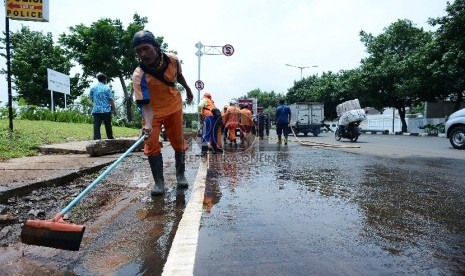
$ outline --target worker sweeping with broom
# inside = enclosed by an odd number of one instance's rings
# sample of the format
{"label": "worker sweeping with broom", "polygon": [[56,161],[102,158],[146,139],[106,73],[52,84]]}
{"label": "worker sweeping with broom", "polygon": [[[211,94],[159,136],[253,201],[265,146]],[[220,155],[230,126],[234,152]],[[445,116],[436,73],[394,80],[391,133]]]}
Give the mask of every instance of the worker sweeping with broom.
{"label": "worker sweeping with broom", "polygon": [[181,188],[188,188],[188,183],[184,175],[185,169],[185,151],[188,146],[183,135],[183,123],[182,100],[180,91],[176,88],[175,84],[179,83],[185,88],[187,95],[186,103],[190,103],[193,98],[192,92],[183,75],[180,63],[177,57],[172,54],[167,54],[161,51],[159,43],[151,32],[143,30],[136,33],[133,39],[133,43],[137,56],[141,61],[139,65],[135,70],[132,78],[134,93],[138,106],[142,112],[143,122],[143,131],[147,138],[145,141],[144,153],[148,159],[155,184],[151,191],[152,196],[164,195],[163,159],[159,142],[159,135],[162,124],[164,125],[166,133],[175,152],[175,162],[177,186]]}
{"label": "worker sweeping with broom", "polygon": [[164,191],[163,163],[159,141],[159,133],[163,124],[175,153],[177,187],[187,188],[188,183],[184,175],[185,168],[184,161],[184,153],[187,148],[187,144],[184,139],[182,128],[182,101],[180,93],[174,85],[178,81],[187,91],[187,103],[192,101],[193,95],[182,74],[180,64],[176,56],[163,53],[153,34],[148,31],[138,31],[133,38],[133,44],[137,55],[141,62],[133,74],[133,84],[136,101],[140,108],[143,118],[143,134],[131,147],[70,203],[50,220],[27,220],[22,228],[21,239],[22,243],[75,251],[79,249],[86,226],[69,223],[62,220],[64,215],[73,207],[132,151],[140,144],[145,142],[144,152],[148,159],[155,182],[154,186],[151,191],[152,195],[162,195]]}

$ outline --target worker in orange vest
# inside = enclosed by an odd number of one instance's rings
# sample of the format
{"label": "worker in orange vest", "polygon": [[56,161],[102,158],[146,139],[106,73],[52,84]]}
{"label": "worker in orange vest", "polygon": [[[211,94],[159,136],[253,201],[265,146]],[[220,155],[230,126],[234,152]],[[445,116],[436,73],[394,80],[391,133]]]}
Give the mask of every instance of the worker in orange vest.
{"label": "worker in orange vest", "polygon": [[208,153],[209,145],[212,149],[213,153],[222,152],[222,149],[217,146],[217,136],[219,124],[216,123],[212,110],[216,107],[210,93],[206,92],[203,97],[199,104],[199,108],[201,109],[201,114],[204,119],[202,140],[201,151],[201,155],[205,155]]}
{"label": "worker in orange vest", "polygon": [[224,117],[225,117],[226,127],[228,131],[228,138],[229,144],[231,147],[234,143],[234,145],[237,146],[236,137],[236,130],[239,126],[240,118],[240,112],[238,108],[236,106],[236,100],[231,100],[230,105],[227,109],[227,111]]}
{"label": "worker in orange vest", "polygon": [[252,113],[250,109],[249,108],[249,103],[245,103],[241,106],[240,111],[240,125],[241,129],[240,136],[241,144],[244,143],[245,137],[251,132],[253,124]]}

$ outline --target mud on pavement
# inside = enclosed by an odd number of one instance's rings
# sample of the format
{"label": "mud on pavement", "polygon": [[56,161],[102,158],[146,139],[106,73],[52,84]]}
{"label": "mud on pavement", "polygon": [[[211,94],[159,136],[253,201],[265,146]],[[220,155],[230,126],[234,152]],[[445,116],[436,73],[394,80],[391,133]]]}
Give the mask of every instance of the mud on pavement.
{"label": "mud on pavement", "polygon": [[[26,245],[19,243],[19,235],[23,222],[27,219],[48,219],[58,212],[100,175],[104,169],[90,175],[86,175],[72,181],[67,185],[36,189],[29,194],[21,197],[12,197],[0,206],[0,212],[12,218],[4,221],[0,235],[1,248],[0,249],[0,275],[30,275],[32,270],[37,275],[97,275],[112,274],[129,275],[144,271],[149,274],[160,275],[185,204],[185,198],[189,196],[190,190],[177,190],[175,184],[174,159],[169,148],[164,153],[166,192],[165,196],[154,198],[150,197],[149,191],[153,182],[148,163],[143,153],[133,153],[128,157],[111,172],[69,212],[68,220],[86,227],[80,251],[72,252],[49,248]],[[186,165],[186,177],[190,182],[194,182],[197,164]]]}

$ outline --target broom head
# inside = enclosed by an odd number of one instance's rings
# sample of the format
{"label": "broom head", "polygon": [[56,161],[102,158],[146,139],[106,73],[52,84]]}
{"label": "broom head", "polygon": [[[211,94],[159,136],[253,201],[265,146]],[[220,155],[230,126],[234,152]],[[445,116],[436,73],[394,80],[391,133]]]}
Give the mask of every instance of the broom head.
{"label": "broom head", "polygon": [[62,220],[57,221],[47,220],[27,220],[24,225],[21,232],[21,242],[26,244],[49,247],[66,250],[77,251],[79,250],[80,244],[85,230],[85,226],[69,223]]}

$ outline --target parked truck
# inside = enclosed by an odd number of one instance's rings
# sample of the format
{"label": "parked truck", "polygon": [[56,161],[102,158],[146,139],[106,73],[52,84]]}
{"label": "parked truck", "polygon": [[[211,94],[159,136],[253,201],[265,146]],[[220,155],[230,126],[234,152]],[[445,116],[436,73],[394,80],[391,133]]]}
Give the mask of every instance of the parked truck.
{"label": "parked truck", "polygon": [[321,132],[321,127],[324,127],[324,103],[308,102],[299,102],[290,105],[291,113],[290,126],[293,130],[296,135],[302,132],[306,137],[308,133],[312,133],[314,136],[318,136]]}

